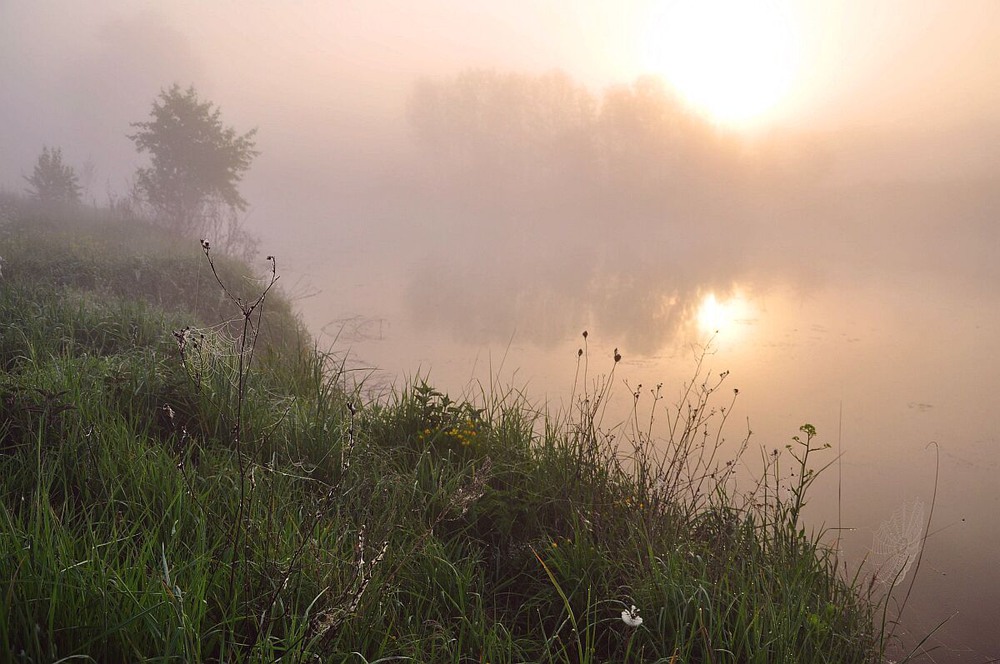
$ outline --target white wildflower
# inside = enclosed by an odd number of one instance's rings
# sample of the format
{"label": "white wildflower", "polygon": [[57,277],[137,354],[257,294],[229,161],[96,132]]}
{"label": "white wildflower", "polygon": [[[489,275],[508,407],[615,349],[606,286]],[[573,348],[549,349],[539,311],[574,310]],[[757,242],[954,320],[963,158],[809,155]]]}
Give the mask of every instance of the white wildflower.
{"label": "white wildflower", "polygon": [[639,610],[633,604],[630,609],[623,610],[621,614],[622,621],[627,625],[631,627],[637,627],[642,624],[643,620],[639,615]]}

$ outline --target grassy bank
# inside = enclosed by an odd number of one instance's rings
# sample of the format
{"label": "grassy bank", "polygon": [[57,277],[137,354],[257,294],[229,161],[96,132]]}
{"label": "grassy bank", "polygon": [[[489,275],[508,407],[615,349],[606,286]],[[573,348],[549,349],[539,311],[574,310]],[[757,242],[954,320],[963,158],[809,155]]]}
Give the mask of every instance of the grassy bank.
{"label": "grassy bank", "polygon": [[[420,381],[391,395],[369,400],[333,356],[316,350],[272,280],[272,260],[255,270],[134,220],[116,223],[97,212],[45,213],[8,199],[0,223],[0,606],[0,658],[16,661],[257,661],[574,662],[876,662],[881,658],[876,606],[837,572],[834,556],[804,531],[798,517],[810,483],[816,432],[805,426],[781,458],[770,459],[755,493],[734,495],[729,460],[718,456],[714,433],[729,403],[716,407],[722,380],[693,382],[682,401],[665,409],[673,415],[670,440],[653,440],[638,426],[609,435],[598,416],[611,381],[581,389],[572,413],[541,413],[513,389],[456,402]],[[778,492],[779,464],[797,467],[797,482]]]}

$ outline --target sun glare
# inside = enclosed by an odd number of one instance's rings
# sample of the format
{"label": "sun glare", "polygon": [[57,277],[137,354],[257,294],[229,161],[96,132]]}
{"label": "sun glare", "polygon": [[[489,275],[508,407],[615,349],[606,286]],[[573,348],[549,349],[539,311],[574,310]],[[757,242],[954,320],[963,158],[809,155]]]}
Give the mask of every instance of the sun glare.
{"label": "sun glare", "polygon": [[720,123],[730,125],[748,125],[764,116],[788,94],[797,72],[795,37],[789,9],[772,0],[749,2],[742,0],[677,0],[659,3],[649,20],[645,42],[644,66],[650,71],[662,75],[692,107]]}
{"label": "sun glare", "polygon": [[735,294],[720,302],[714,293],[710,293],[703,298],[697,314],[697,322],[699,330],[703,333],[724,335],[730,338],[739,332],[748,323],[753,313],[751,304],[746,298],[739,294]]}

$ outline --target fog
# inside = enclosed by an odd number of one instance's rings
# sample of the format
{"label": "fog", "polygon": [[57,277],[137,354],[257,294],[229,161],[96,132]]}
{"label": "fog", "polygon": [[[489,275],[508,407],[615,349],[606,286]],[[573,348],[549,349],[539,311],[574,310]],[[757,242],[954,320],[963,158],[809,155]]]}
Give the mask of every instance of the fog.
{"label": "fog", "polygon": [[[853,555],[906,494],[929,500],[933,440],[942,446],[942,489],[937,513],[947,533],[926,543],[935,572],[916,586],[915,632],[959,612],[938,636],[947,660],[977,661],[1000,652],[993,630],[1000,580],[990,568],[1000,537],[992,512],[1000,496],[989,479],[1000,464],[996,411],[1000,260],[1000,2],[762,2],[782,12],[796,61],[785,96],[758,117],[730,124],[706,115],[649,62],[660,15],[671,3],[640,1],[613,3],[299,0],[295,2],[0,2],[0,187],[19,192],[43,145],[58,147],[80,176],[86,200],[99,205],[128,193],[136,168],[145,163],[127,137],[130,123],[146,120],[154,97],[173,83],[195,86],[239,132],[256,127],[258,156],[240,188],[251,207],[242,222],[277,259],[282,282],[320,342],[350,355],[351,365],[379,369],[370,380],[400,383],[419,371],[456,393],[483,376],[522,385],[538,401],[564,406],[584,328],[589,330],[594,367],[619,347],[625,358],[617,373],[635,383],[679,385],[693,368],[691,347],[712,335],[696,321],[706,296],[744,299],[749,309],[718,329],[709,363],[741,388],[739,412],[762,444],[779,447],[807,420],[844,450],[845,516],[856,529]],[[816,520],[845,518],[828,505],[814,506]]]}

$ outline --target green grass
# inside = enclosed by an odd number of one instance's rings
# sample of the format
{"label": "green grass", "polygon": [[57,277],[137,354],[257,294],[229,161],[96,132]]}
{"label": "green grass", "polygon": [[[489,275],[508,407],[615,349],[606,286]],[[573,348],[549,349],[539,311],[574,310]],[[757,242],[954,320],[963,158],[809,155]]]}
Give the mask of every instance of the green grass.
{"label": "green grass", "polygon": [[[721,382],[693,381],[681,402],[666,408],[669,436],[658,441],[638,423],[605,430],[599,415],[614,374],[580,392],[570,413],[544,414],[514,390],[497,390],[456,402],[421,381],[390,395],[368,400],[334,355],[317,352],[281,293],[271,290],[259,308],[243,314],[268,284],[250,269],[145,225],[102,220],[99,210],[56,218],[10,198],[0,224],[0,541],[0,659],[14,661],[306,661],[521,662],[878,662],[881,658],[880,606],[855,580],[841,578],[833,553],[805,531],[798,515],[814,474],[800,472],[786,499],[778,491],[780,460],[769,457],[755,492],[737,495],[715,434],[727,412],[712,405]],[[781,458],[806,471],[819,447],[810,428]],[[621,617],[634,604],[643,623],[630,627]]]}

